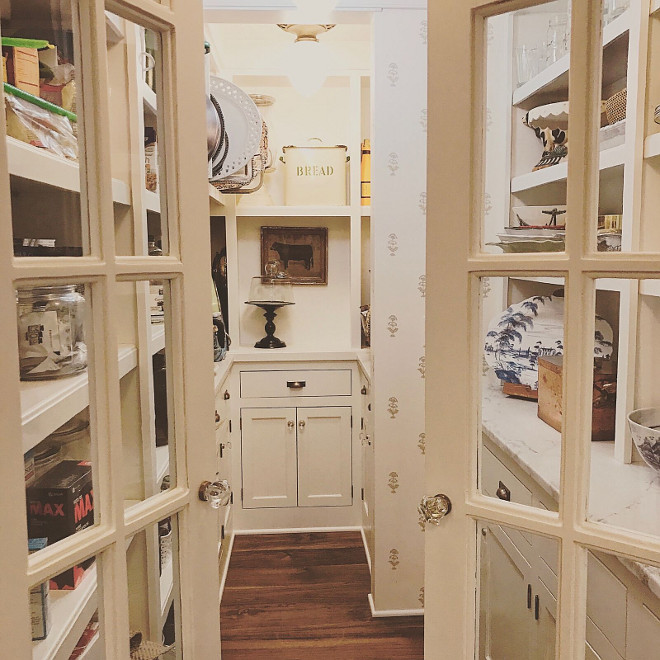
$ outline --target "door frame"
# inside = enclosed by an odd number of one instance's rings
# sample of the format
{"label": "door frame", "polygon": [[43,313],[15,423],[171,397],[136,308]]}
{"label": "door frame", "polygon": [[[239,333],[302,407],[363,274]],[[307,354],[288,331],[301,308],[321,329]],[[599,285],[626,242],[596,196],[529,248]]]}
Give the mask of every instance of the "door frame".
{"label": "door frame", "polygon": [[[582,658],[585,645],[587,550],[601,550],[644,562],[660,562],[660,540],[586,521],[589,485],[595,278],[603,275],[657,277],[660,261],[657,255],[626,253],[605,256],[595,252],[595,222],[567,231],[565,254],[487,254],[481,253],[482,165],[485,106],[485,18],[542,3],[517,0],[506,2],[447,0],[429,5],[429,211],[427,233],[427,429],[426,494],[447,493],[454,504],[451,515],[426,531],[426,652],[428,658],[471,658],[476,647],[477,540],[476,521],[510,526],[558,539],[561,548],[557,651],[560,658]],[[516,274],[566,277],[565,338],[565,362],[560,509],[559,515],[483,497],[477,489],[479,421],[480,328],[480,278]],[[567,202],[571,218],[592,218],[597,215],[598,167],[598,138],[601,86],[601,3],[597,0],[573,2],[570,75],[571,137]],[[447,636],[446,630],[463,632]]]}

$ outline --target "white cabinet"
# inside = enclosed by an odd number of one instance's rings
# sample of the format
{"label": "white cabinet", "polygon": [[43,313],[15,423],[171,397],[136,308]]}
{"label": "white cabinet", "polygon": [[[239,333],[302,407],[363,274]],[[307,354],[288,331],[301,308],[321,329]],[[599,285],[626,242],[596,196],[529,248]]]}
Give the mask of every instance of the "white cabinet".
{"label": "white cabinet", "polygon": [[346,506],[352,504],[351,407],[315,407],[311,408],[285,408],[241,409],[243,485],[243,508],[282,507],[313,507]]}
{"label": "white cabinet", "polygon": [[241,409],[242,451],[242,471],[243,483],[242,500],[244,508],[281,507],[297,507],[297,461],[296,408],[265,408],[263,409]]}

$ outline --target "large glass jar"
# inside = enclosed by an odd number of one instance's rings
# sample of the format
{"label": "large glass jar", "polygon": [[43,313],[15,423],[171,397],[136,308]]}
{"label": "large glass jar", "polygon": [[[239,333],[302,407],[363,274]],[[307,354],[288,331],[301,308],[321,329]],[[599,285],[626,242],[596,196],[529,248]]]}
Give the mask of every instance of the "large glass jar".
{"label": "large glass jar", "polygon": [[84,339],[85,298],[77,290],[76,285],[53,285],[30,289],[19,289],[17,293],[18,339],[19,346],[20,376],[22,380],[30,380],[58,378],[77,373],[87,367],[87,351]]}

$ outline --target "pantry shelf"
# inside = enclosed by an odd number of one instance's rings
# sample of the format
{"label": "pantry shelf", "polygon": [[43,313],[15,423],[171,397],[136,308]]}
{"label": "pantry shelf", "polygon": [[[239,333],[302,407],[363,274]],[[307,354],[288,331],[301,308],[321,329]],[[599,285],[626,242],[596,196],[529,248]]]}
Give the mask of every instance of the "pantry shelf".
{"label": "pantry shelf", "polygon": [[107,11],[105,13],[106,35],[106,41],[108,45],[114,45],[120,42],[124,39],[124,32],[123,19]]}
{"label": "pantry shelf", "polygon": [[164,349],[165,347],[165,328],[163,324],[152,324],[151,329],[151,353],[154,354]]}
{"label": "pantry shelf", "polygon": [[[89,403],[88,372],[86,371],[78,375],[56,380],[21,382],[22,439],[24,453],[30,450],[50,434],[86,407]],[[119,376],[122,377],[137,366],[137,349],[130,345],[122,345],[119,349]]]}
{"label": "pantry shelf", "polygon": [[244,217],[349,217],[351,214],[351,206],[256,206],[252,207],[246,206],[238,206],[236,212],[237,218]]}
{"label": "pantry shelf", "polygon": [[173,590],[174,578],[173,557],[171,553],[169,557],[162,567],[162,573],[160,577],[160,594],[161,616],[161,629],[165,622],[169,608],[173,601]]}
{"label": "pantry shelf", "polygon": [[161,209],[160,200],[160,194],[151,191],[145,190],[143,192],[143,197],[146,210],[156,213],[160,213]]}
{"label": "pantry shelf", "polygon": [[[616,279],[606,279],[605,278],[596,280],[596,290],[606,291],[621,292],[626,284],[626,280]],[[564,278],[558,277],[548,277],[518,276],[509,278],[515,280],[540,283],[545,284],[549,284],[563,287],[566,284]]]}
{"label": "pantry shelf", "polygon": [[660,156],[660,132],[654,134],[649,136],[645,139],[644,148],[644,158],[647,159],[656,158],[654,157]]}
{"label": "pantry shelf", "polygon": [[51,591],[49,596],[50,600],[51,630],[49,635],[43,640],[33,643],[33,660],[67,660],[94,613],[98,608],[97,579],[97,567],[94,563],[86,572],[78,587],[72,591]]}
{"label": "pantry shelf", "polygon": [[[513,93],[512,104],[529,109],[539,104],[539,97],[555,96],[554,100],[568,100],[568,74],[571,56],[567,54],[546,68],[529,81],[516,89]],[[629,30],[630,26],[630,12],[626,11],[603,29],[603,84],[604,88],[626,75],[626,68]]]}
{"label": "pantry shelf", "polygon": [[210,203],[222,206],[225,206],[225,202],[224,202],[222,193],[211,184],[209,183],[209,198]]}
{"label": "pantry shelf", "polygon": [[[511,184],[511,192],[516,193],[537,188],[549,184],[566,181],[568,169],[567,161],[559,164],[521,175],[513,178]],[[625,145],[621,145],[605,150],[600,153],[600,170],[604,171],[623,166],[625,157]]]}
{"label": "pantry shelf", "polygon": [[157,98],[156,94],[146,82],[142,82],[141,88],[145,111],[149,114],[153,116],[157,116]]}
{"label": "pantry shelf", "polygon": [[[63,159],[42,149],[37,148],[7,136],[7,145],[9,172],[13,176],[56,188],[80,193],[80,172],[78,163]],[[130,206],[130,191],[128,185],[118,180],[112,179],[112,193],[114,203]]]}
{"label": "pantry shelf", "polygon": [[163,445],[165,446],[156,447],[155,454],[156,452],[156,484],[159,489],[163,479],[169,472],[169,445]]}

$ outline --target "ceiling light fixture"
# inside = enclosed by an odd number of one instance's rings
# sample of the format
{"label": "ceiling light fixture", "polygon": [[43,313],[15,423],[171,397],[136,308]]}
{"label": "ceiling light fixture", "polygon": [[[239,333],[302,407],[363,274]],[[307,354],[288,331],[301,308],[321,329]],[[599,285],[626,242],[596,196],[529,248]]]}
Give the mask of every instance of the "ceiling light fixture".
{"label": "ceiling light fixture", "polygon": [[290,80],[295,88],[304,96],[308,97],[312,96],[321,89],[329,73],[331,62],[330,54],[324,44],[319,42],[318,37],[336,26],[329,24],[279,24],[280,28],[296,36],[294,43],[290,45],[286,54],[286,65]]}

